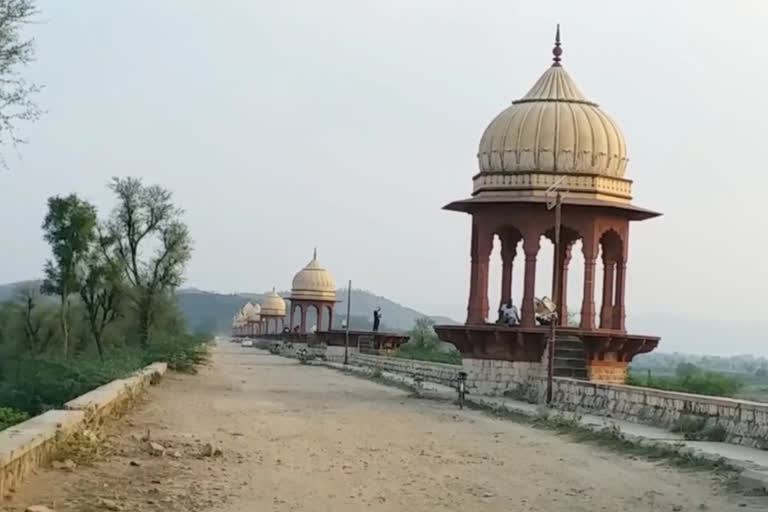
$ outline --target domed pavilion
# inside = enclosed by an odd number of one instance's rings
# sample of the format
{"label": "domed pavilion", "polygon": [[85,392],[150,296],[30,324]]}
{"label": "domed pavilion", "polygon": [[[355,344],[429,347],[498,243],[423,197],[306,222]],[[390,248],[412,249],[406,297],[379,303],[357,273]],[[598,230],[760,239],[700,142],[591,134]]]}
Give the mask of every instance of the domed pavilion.
{"label": "domed pavilion", "polygon": [[247,335],[252,336],[261,333],[261,306],[257,303],[248,302],[243,309],[243,313],[245,317],[247,326]]}
{"label": "domed pavilion", "polygon": [[273,287],[272,291],[265,295],[261,302],[260,313],[263,327],[262,334],[276,334],[282,332],[285,326],[286,305],[284,299],[277,293]]}
{"label": "domed pavilion", "polygon": [[233,318],[232,329],[232,333],[233,337],[241,337],[246,335],[246,321],[241,308],[236,314]]}
{"label": "domed pavilion", "polygon": [[316,330],[321,331],[325,328],[330,329],[333,322],[334,309],[336,302],[336,285],[333,276],[324,268],[320,264],[317,259],[317,250],[315,249],[312,260],[293,277],[291,293],[289,299],[291,303],[289,322],[290,331],[294,331],[294,318],[296,310],[300,311],[299,332],[303,334],[308,333],[307,314],[311,308],[315,308],[317,320]]}
{"label": "domed pavilion", "polygon": [[[481,135],[477,156],[479,171],[473,177],[472,197],[447,204],[444,209],[468,213],[472,217],[470,289],[465,326],[435,326],[441,339],[454,344],[466,359],[488,359],[518,362],[542,362],[550,328],[537,324],[535,289],[541,236],[555,240],[555,213],[551,206],[557,192],[561,192],[561,227],[553,277],[553,294],[559,334],[568,339],[576,359],[583,358],[589,380],[624,382],[628,364],[636,354],[654,350],[660,338],[627,334],[625,326],[626,309],[625,302],[630,222],[653,218],[661,214],[633,205],[632,181],[625,176],[628,164],[628,145],[617,123],[581,91],[563,66],[559,26],[551,65],[527,93],[496,116]],[[508,326],[489,323],[488,277],[490,256],[496,235],[501,243],[501,295],[493,306],[510,303],[514,264],[525,265],[520,325]],[[566,305],[568,271],[573,245],[580,240],[585,264],[579,327],[568,327]],[[602,310],[595,311],[595,275],[598,256],[603,262]],[[524,261],[514,261],[519,243]]]}

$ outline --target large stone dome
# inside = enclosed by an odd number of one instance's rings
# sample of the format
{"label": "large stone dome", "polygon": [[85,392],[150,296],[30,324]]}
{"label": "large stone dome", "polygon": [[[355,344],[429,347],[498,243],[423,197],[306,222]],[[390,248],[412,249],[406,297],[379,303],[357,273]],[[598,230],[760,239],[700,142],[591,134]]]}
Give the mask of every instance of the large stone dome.
{"label": "large stone dome", "polygon": [[278,295],[273,287],[271,292],[265,295],[261,302],[261,316],[277,316],[281,317],[286,315],[286,305],[284,299]]}
{"label": "large stone dome", "polygon": [[334,278],[326,269],[321,266],[317,260],[317,251],[315,250],[312,260],[301,270],[294,276],[292,284],[291,294],[290,299],[306,300],[335,301],[336,297],[336,286]]}
{"label": "large stone dome", "polygon": [[624,177],[628,159],[625,139],[617,124],[593,102],[587,99],[560,63],[561,51],[558,32],[554,53],[554,63],[539,79],[525,96],[515,101],[492,120],[481,137],[478,153],[479,172],[474,179],[474,194],[489,194],[540,195],[557,180],[563,179],[562,188],[567,189],[571,195],[604,200],[627,201],[631,200],[631,182]]}

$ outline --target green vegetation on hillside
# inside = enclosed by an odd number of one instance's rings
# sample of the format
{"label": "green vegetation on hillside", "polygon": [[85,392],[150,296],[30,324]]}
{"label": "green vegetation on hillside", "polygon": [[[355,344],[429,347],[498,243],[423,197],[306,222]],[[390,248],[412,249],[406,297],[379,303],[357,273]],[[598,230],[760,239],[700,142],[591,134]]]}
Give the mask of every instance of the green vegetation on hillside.
{"label": "green vegetation on hillside", "polygon": [[[647,375],[650,370],[654,387],[667,386],[671,389],[681,386],[678,381],[678,368],[684,365],[692,365],[701,370],[694,381],[693,386],[704,386],[714,390],[710,394],[716,394],[718,389],[723,386],[731,391],[731,397],[757,401],[768,401],[768,362],[766,358],[752,355],[718,356],[655,352],[636,357],[630,366],[630,376],[633,383],[638,382],[642,385],[647,381]],[[712,383],[701,384],[702,374],[711,376]],[[729,382],[739,382],[738,389],[734,389]],[[720,382],[720,376],[729,383]]]}
{"label": "green vegetation on hillside", "polygon": [[125,376],[151,362],[163,360],[178,370],[191,371],[207,355],[201,344],[209,338],[205,332],[190,333],[173,297],[190,254],[189,235],[169,192],[158,186],[145,186],[139,179],[113,179],[110,187],[116,195],[116,204],[108,218],[99,221],[95,207],[74,195],[50,198],[43,226],[44,237],[51,247],[53,257],[45,264],[45,279],[41,285],[30,284],[17,289],[11,298],[0,304],[0,429],[51,408],[61,407],[63,403],[108,381]]}
{"label": "green vegetation on hillside", "polygon": [[733,397],[744,388],[744,382],[734,377],[720,373],[709,371],[705,371],[691,363],[681,363],[677,368],[675,374],[670,376],[654,376],[650,371],[644,376],[640,374],[629,374],[627,384],[658,389],[714,396]]}
{"label": "green vegetation on hillside", "polygon": [[462,361],[460,353],[454,349],[445,348],[437,336],[433,328],[433,321],[425,317],[417,320],[415,326],[409,333],[410,338],[408,342],[400,347],[395,354],[395,357],[449,364],[461,364]]}

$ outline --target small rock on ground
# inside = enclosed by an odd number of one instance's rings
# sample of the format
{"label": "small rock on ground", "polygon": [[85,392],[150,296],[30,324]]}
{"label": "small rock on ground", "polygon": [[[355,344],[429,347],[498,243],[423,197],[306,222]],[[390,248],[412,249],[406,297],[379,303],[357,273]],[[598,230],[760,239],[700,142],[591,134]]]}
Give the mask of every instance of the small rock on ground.
{"label": "small rock on ground", "polygon": [[164,455],[165,451],[165,447],[156,442],[152,442],[149,444],[150,452],[153,455],[159,456]]}
{"label": "small rock on ground", "polygon": [[99,507],[107,510],[114,511],[118,511],[122,510],[122,507],[112,500],[106,499],[99,499]]}
{"label": "small rock on ground", "polygon": [[75,462],[70,459],[67,459],[63,461],[56,461],[52,462],[52,467],[57,470],[74,471],[77,466]]}

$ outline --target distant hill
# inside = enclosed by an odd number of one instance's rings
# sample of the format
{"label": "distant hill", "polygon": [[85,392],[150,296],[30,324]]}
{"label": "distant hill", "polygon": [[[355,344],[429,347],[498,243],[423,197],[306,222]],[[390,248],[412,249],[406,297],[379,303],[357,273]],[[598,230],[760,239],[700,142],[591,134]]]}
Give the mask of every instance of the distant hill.
{"label": "distant hill", "polygon": [[[714,354],[718,355],[749,354],[768,357],[768,325],[763,318],[750,318],[740,323],[723,321],[714,316],[709,318],[694,318],[672,313],[634,314],[627,319],[629,330],[634,333],[658,335],[662,337],[658,352],[665,353],[675,352],[691,354]],[[178,302],[191,327],[222,333],[229,331],[233,314],[248,300],[259,300],[263,295],[251,293],[221,294],[190,288],[178,290]],[[365,290],[352,290],[351,328],[370,328],[372,323],[372,310],[378,306],[382,308],[382,329],[405,331],[412,327],[416,319],[427,315]],[[12,298],[15,290],[21,286],[39,286],[40,281],[29,280],[21,282],[0,285],[0,301]],[[346,290],[337,290],[337,297],[342,301],[336,305],[336,324],[338,327],[346,311]],[[443,317],[431,317],[437,323],[457,324],[453,320]],[[287,296],[288,292],[282,291],[281,296]]]}
{"label": "distant hill", "polygon": [[[194,288],[188,288],[177,291],[177,301],[191,328],[198,330],[208,330],[220,333],[229,332],[233,315],[249,300],[260,301],[264,294],[249,293],[223,294],[205,291]],[[378,305],[382,311],[382,330],[406,331],[411,329],[418,318],[428,316],[414,309],[403,306],[391,300],[364,290],[352,290],[351,328],[367,329],[372,326],[372,312]],[[40,281],[31,280],[0,285],[0,302],[12,298],[18,289],[25,286],[39,287]],[[337,296],[340,300],[335,309],[335,327],[339,327],[346,314],[347,290],[337,290]],[[454,320],[444,317],[431,317],[436,323],[457,324]],[[285,298],[289,295],[289,291],[277,292]],[[314,325],[315,319],[309,318],[308,325]]]}
{"label": "distant hill", "polygon": [[0,284],[0,302],[13,298],[17,290],[21,288],[29,286],[32,287],[39,288],[42,281],[40,280],[30,280],[26,281],[21,281],[13,283],[5,284]]}

